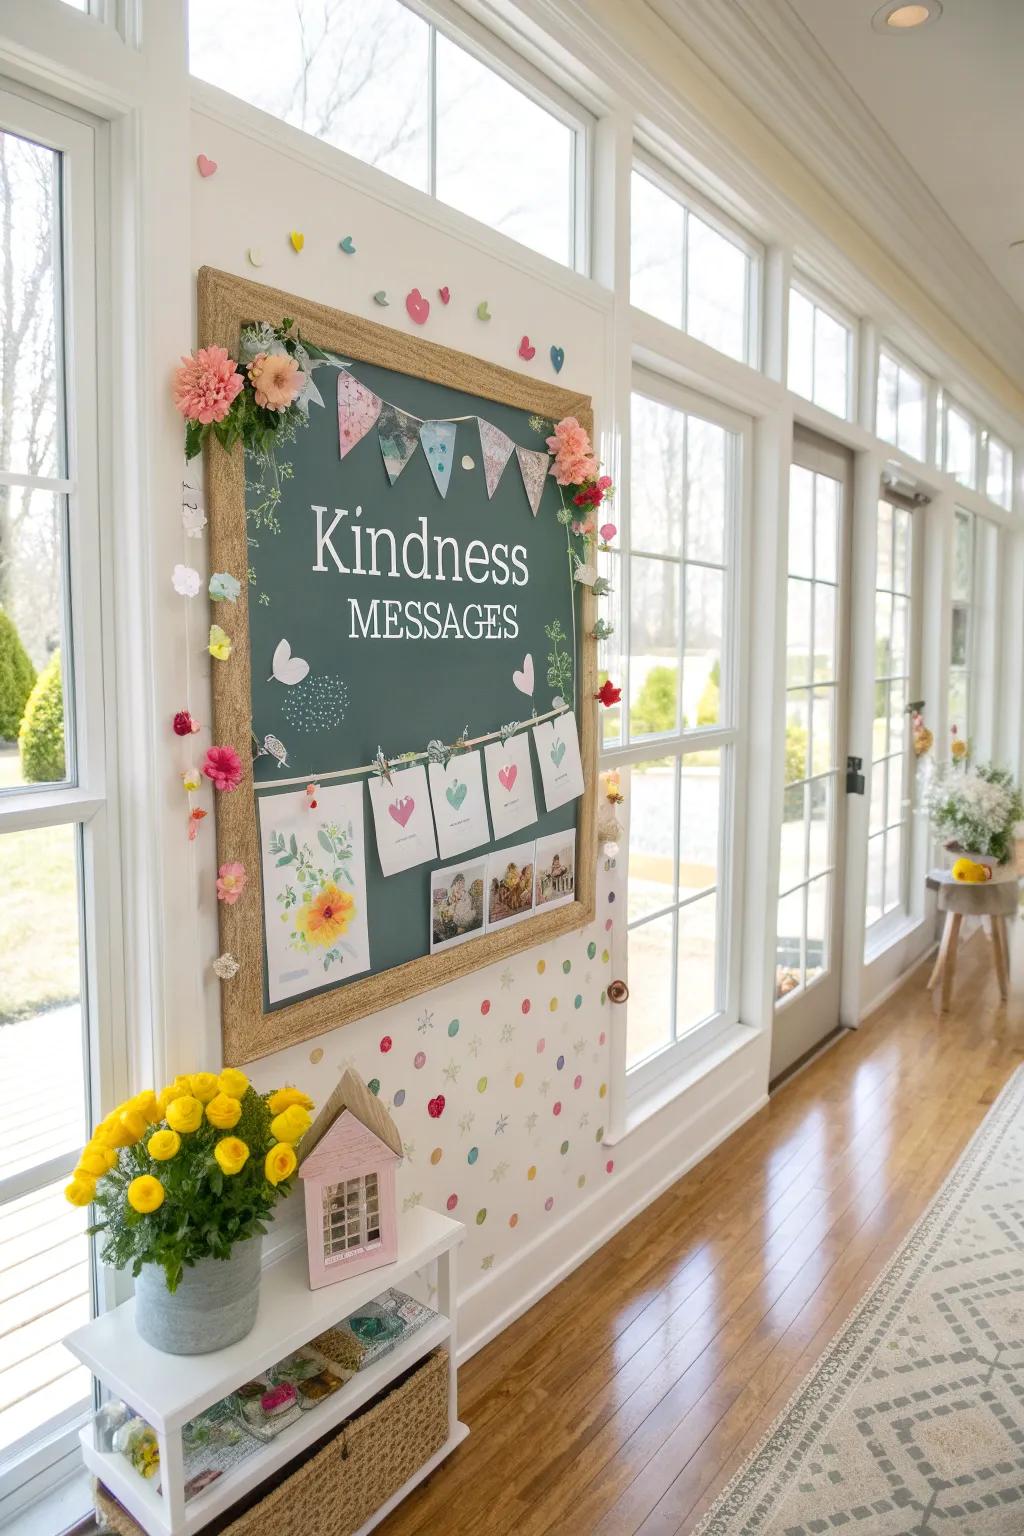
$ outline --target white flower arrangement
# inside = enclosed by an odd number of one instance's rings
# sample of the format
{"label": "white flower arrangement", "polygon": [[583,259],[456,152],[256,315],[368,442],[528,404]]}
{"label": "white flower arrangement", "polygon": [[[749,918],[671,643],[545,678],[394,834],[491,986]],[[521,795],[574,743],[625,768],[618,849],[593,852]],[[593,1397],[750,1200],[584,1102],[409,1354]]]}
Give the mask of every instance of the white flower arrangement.
{"label": "white flower arrangement", "polygon": [[980,765],[966,771],[945,767],[936,773],[926,793],[926,805],[936,831],[963,852],[976,854],[1005,863],[1011,859],[1017,825],[1024,817],[1024,802],[1012,775],[991,765]]}

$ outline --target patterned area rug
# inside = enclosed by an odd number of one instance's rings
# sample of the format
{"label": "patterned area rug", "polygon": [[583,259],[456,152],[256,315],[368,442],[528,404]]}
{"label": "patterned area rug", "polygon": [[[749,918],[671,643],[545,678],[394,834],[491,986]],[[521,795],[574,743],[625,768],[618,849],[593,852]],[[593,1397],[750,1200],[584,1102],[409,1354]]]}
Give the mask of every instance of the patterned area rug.
{"label": "patterned area rug", "polygon": [[757,1448],[692,1536],[1020,1536],[1024,1531],[1024,1066],[1011,1078],[933,1202]]}

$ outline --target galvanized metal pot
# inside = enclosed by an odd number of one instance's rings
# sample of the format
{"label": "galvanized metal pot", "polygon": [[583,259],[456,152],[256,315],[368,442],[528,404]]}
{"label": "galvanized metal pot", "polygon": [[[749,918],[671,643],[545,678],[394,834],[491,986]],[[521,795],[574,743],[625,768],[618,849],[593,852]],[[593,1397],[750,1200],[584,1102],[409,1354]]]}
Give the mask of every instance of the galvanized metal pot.
{"label": "galvanized metal pot", "polygon": [[141,1337],[160,1351],[178,1355],[205,1354],[230,1345],[247,1335],[254,1325],[258,1310],[262,1238],[257,1236],[235,1245],[228,1260],[204,1259],[185,1269],[176,1291],[169,1292],[161,1265],[145,1264],[135,1283],[135,1326]]}

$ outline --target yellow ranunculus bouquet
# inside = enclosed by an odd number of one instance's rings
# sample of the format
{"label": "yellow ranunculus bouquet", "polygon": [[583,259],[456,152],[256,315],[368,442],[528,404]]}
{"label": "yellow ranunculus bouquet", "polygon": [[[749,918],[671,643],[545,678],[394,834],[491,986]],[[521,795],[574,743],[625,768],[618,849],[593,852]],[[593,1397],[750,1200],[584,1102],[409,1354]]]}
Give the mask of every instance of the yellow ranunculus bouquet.
{"label": "yellow ranunculus bouquet", "polygon": [[186,1268],[205,1258],[227,1258],[235,1244],[266,1231],[265,1224],[276,1202],[287,1192],[298,1164],[296,1145],[310,1128],[313,1102],[302,1090],[288,1086],[266,1095],[254,1091],[244,1073],[231,1067],[218,1074],[204,1072],[178,1077],[158,1094],[149,1089],[120,1105],[101,1121],[83,1152],[64,1195],[77,1206],[96,1205],[100,1218],[89,1231],[104,1234],[102,1256],[106,1264],[139,1274],[144,1264],[159,1264],[165,1272],[168,1290],[174,1292]]}

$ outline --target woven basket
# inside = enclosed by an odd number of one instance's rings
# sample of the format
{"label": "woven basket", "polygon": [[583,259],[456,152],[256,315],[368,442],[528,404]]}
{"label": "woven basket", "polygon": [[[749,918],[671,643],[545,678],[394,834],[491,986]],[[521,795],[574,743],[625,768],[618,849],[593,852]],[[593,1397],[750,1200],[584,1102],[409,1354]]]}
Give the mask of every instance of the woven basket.
{"label": "woven basket", "polygon": [[[222,1517],[209,1528],[226,1536],[350,1536],[448,1440],[448,1354],[440,1349],[426,1359],[405,1381],[368,1409],[350,1419],[331,1440],[240,1515]],[[118,1536],[145,1536],[140,1526],[99,1482],[94,1487],[98,1518]]]}

